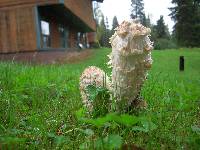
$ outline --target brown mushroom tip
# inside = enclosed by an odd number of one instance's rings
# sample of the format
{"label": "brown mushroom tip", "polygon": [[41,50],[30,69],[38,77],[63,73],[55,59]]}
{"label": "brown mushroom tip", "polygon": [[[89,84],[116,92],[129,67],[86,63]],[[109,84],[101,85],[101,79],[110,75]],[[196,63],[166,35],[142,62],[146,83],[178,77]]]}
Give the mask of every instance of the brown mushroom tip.
{"label": "brown mushroom tip", "polygon": [[152,66],[152,64],[148,62],[148,63],[145,64],[145,68],[148,69],[150,69]]}

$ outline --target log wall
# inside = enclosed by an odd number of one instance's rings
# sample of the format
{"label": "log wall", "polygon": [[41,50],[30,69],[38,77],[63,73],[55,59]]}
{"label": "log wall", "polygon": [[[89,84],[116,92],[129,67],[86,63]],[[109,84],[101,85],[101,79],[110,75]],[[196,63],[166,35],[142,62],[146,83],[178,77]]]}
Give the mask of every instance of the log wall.
{"label": "log wall", "polygon": [[91,0],[65,0],[64,2],[66,7],[77,16],[86,24],[92,29],[95,31],[96,29],[96,25],[93,15],[92,3]]}
{"label": "log wall", "polygon": [[69,37],[69,44],[70,48],[77,48],[77,31],[76,30],[71,28],[70,30]]}
{"label": "log wall", "polygon": [[32,51],[36,50],[37,45],[36,38],[35,16],[35,11],[34,7],[30,6],[30,7],[19,8],[15,8],[2,10],[0,8],[0,53],[8,53],[22,51]]}
{"label": "log wall", "polygon": [[[96,29],[96,25],[93,16],[92,4],[91,0],[35,0],[0,0],[0,53],[12,53],[16,52],[35,51],[37,50],[37,38],[35,9],[36,5],[40,5],[63,4],[75,15],[81,19],[87,26],[94,30]],[[52,48],[58,48],[60,43],[59,38],[59,33],[57,32],[58,24],[52,20],[50,21],[52,28]],[[75,29],[69,22],[68,28],[69,26],[69,47],[74,48],[76,47],[77,39],[77,33],[80,29]]]}
{"label": "log wall", "polygon": [[20,6],[27,5],[25,6],[30,5],[37,5],[35,4],[39,5],[54,4],[58,4],[59,2],[59,0],[0,0],[0,8],[11,7],[16,6]]}

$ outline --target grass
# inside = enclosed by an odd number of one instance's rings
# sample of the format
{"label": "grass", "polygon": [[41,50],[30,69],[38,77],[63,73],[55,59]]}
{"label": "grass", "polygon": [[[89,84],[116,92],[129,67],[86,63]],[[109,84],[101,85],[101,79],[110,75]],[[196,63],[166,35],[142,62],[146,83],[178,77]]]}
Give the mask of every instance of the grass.
{"label": "grass", "polygon": [[[121,144],[133,144],[148,149],[198,149],[200,146],[200,109],[200,49],[153,51],[153,56],[154,62],[153,67],[143,88],[141,94],[148,103],[148,109],[140,111],[135,116],[126,114],[122,114],[121,118],[116,119],[116,115],[110,114],[103,118],[101,118],[80,121],[81,113],[83,106],[80,98],[79,89],[79,77],[84,68],[90,65],[94,65],[99,67],[108,72],[110,72],[106,65],[107,59],[106,55],[110,53],[110,49],[100,49],[94,51],[94,55],[87,60],[75,64],[57,65],[34,65],[0,62],[0,149],[77,149],[81,148],[90,149],[98,148],[102,149],[113,148],[108,146],[121,146]],[[126,120],[133,120],[137,117],[145,118],[151,121],[152,128],[145,128],[146,123],[130,122]],[[180,55],[185,56],[185,71],[180,73],[178,69]],[[104,124],[98,126],[98,119]]]}

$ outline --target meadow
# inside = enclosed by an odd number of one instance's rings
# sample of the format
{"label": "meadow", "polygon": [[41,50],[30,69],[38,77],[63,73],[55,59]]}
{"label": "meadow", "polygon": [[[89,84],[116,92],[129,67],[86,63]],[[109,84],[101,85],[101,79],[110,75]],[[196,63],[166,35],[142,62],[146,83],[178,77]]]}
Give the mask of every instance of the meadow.
{"label": "meadow", "polygon": [[[35,65],[7,62],[0,62],[0,149],[118,149],[123,145],[136,145],[145,149],[186,149],[195,150],[200,148],[200,49],[188,49],[153,51],[153,58],[154,62],[152,68],[149,73],[148,79],[145,83],[141,92],[141,96],[147,101],[148,107],[144,110],[139,110],[134,114],[117,114],[113,112],[98,118],[85,118],[84,111],[79,92],[79,78],[82,71],[88,66],[94,65],[99,67],[104,70],[109,74],[111,70],[107,68],[106,64],[108,60],[107,56],[110,52],[110,49],[103,48],[101,49],[95,49],[92,56],[86,60],[71,64]],[[179,56],[185,56],[185,71],[179,72]]]}

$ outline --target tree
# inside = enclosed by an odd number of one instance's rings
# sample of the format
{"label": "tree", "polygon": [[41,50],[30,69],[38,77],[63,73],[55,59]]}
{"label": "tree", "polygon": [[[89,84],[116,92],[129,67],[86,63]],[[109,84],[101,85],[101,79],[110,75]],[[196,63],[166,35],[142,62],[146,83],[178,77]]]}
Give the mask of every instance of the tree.
{"label": "tree", "polygon": [[99,47],[102,46],[106,47],[110,47],[109,40],[111,32],[109,29],[108,19],[106,17],[106,21],[105,22],[105,18],[100,8],[100,7],[99,3],[94,3],[94,16],[96,23],[97,27],[96,34],[96,42],[97,42]]}
{"label": "tree", "polygon": [[106,29],[105,36],[105,40],[106,40],[104,44],[105,47],[111,47],[110,43],[108,42],[111,40],[109,40],[111,36],[111,30],[109,28],[109,24],[107,16],[106,18],[106,22],[105,23]]}
{"label": "tree", "polygon": [[111,36],[114,34],[115,30],[119,25],[118,21],[116,16],[114,16],[112,25]]}
{"label": "tree", "polygon": [[166,25],[165,24],[163,16],[160,16],[159,21],[158,19],[157,24],[152,27],[152,38],[154,42],[154,48],[158,50],[160,49],[164,50],[162,49],[167,49],[176,48],[176,45],[174,41],[173,41],[169,32],[168,26]]}
{"label": "tree", "polygon": [[95,2],[94,3],[94,8],[93,6],[94,10],[94,16],[96,23],[97,27],[96,32],[96,42],[98,45],[96,46],[100,47],[101,44],[100,43],[101,38],[102,38],[103,31],[104,30],[102,25],[101,27],[101,22],[104,16],[103,15],[102,11],[101,11],[99,3]]}
{"label": "tree", "polygon": [[114,16],[112,26],[112,30],[113,30],[119,26],[119,24],[116,16]]}
{"label": "tree", "polygon": [[174,30],[175,36],[179,45],[182,46],[190,47],[190,46],[194,47],[195,46],[200,46],[199,38],[200,36],[200,1],[198,0],[172,0],[172,3],[176,5],[175,6],[171,8],[170,7],[171,12],[170,16],[175,22]]}
{"label": "tree", "polygon": [[132,4],[130,5],[132,6],[131,15],[130,14],[132,20],[133,19],[139,19],[143,25],[144,23],[145,25],[146,19],[146,17],[144,11],[144,4],[143,0],[131,0]]}
{"label": "tree", "polygon": [[101,11],[99,3],[95,2],[94,3],[94,7],[93,5],[94,11],[94,17],[97,25],[99,25],[103,15],[102,11]]}
{"label": "tree", "polygon": [[195,14],[194,19],[195,21],[194,26],[193,39],[194,37],[193,41],[193,45],[197,47],[199,47],[200,45],[199,39],[200,35],[200,0],[194,0],[193,6],[194,4],[194,10]]}
{"label": "tree", "polygon": [[108,20],[106,17],[106,22],[104,18],[105,18],[103,15],[100,23],[100,24],[98,28],[98,32],[100,36],[100,40],[99,41],[101,46],[106,47],[110,47],[109,41],[110,35],[110,33]]}
{"label": "tree", "polygon": [[149,15],[148,15],[147,19],[146,16],[144,16],[143,21],[143,25],[150,28],[152,25],[151,26],[151,21]]}
{"label": "tree", "polygon": [[164,20],[162,15],[161,15],[159,20],[157,21],[157,25],[155,26],[156,32],[156,37],[159,38],[169,38],[169,34],[168,27],[165,25]]}
{"label": "tree", "polygon": [[99,31],[101,34],[100,41],[99,41],[101,46],[104,46],[106,41],[105,36],[106,32],[106,28],[104,16],[103,15],[99,26]]}

